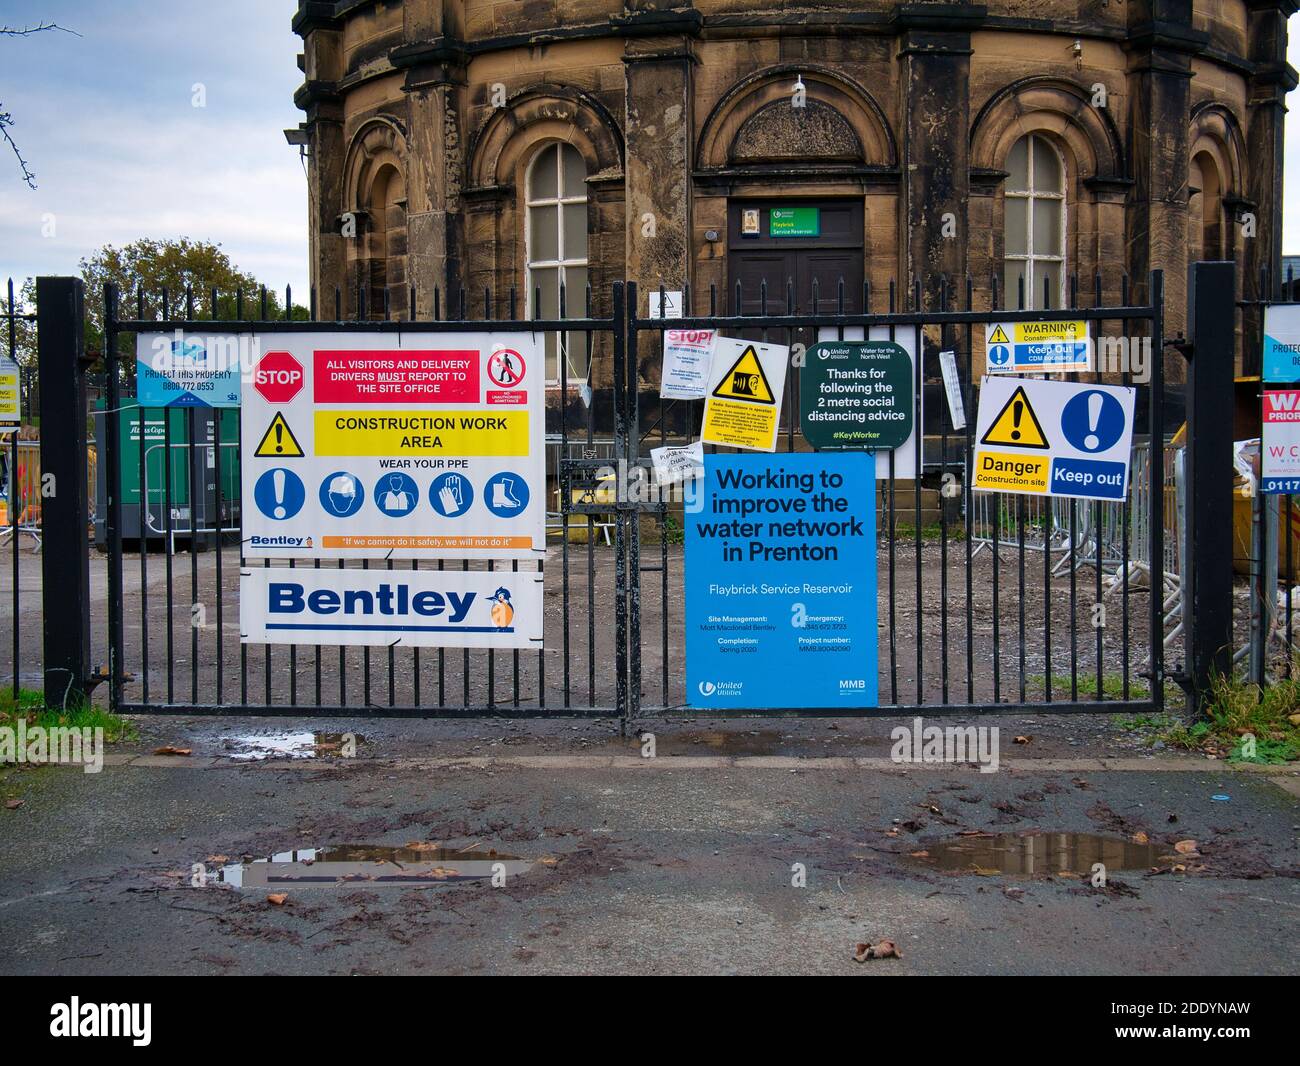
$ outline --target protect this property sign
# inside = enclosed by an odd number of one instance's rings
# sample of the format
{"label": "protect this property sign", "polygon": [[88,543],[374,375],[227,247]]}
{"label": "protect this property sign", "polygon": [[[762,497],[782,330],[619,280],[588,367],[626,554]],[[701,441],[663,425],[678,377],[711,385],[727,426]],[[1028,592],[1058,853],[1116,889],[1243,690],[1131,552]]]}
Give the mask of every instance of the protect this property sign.
{"label": "protect this property sign", "polygon": [[787,347],[718,337],[714,350],[705,401],[702,432],[702,443],[729,446],[748,450],[771,452],[775,450],[789,351]]}
{"label": "protect this property sign", "polygon": [[912,363],[902,346],[890,341],[824,342],[812,346],[800,371],[800,410],[803,435],[818,451],[869,450],[889,450],[901,446],[912,433],[914,406]]}
{"label": "protect this property sign", "polygon": [[1130,464],[1135,392],[1133,388],[1036,380],[985,377],[979,395],[973,487],[978,490],[1118,501],[1126,497]]}
{"label": "protect this property sign", "polygon": [[1291,494],[1300,492],[1300,389],[1268,389],[1263,395],[1260,492],[1267,494]]}
{"label": "protect this property sign", "polygon": [[1266,382],[1291,382],[1300,381],[1300,304],[1266,306],[1264,321],[1263,362],[1262,377]]}
{"label": "protect this property sign", "polygon": [[774,456],[709,454],[704,459],[703,509],[686,516],[685,590],[686,594],[687,700],[692,707],[736,711],[755,708],[871,707],[877,705],[877,598],[874,458],[864,452],[823,454],[803,453]]}
{"label": "protect this property sign", "polygon": [[1078,371],[1091,369],[1091,340],[1090,323],[1085,320],[1048,322],[995,322],[985,326],[986,356],[989,373],[1025,373]]}
{"label": "protect this property sign", "polygon": [[240,406],[242,367],[251,360],[251,353],[258,350],[255,338],[247,334],[237,335],[199,336],[178,331],[137,335],[137,399],[141,406],[152,407],[185,406],[219,408]]}
{"label": "protect this property sign", "polygon": [[245,556],[403,559],[534,558],[545,553],[544,435],[542,368],[532,334],[280,334],[244,382],[242,419],[243,533]]}
{"label": "protect this property sign", "polygon": [[254,567],[240,572],[240,612],[241,642],[248,643],[495,648],[541,648],[543,636],[543,575],[539,572],[270,568]]}

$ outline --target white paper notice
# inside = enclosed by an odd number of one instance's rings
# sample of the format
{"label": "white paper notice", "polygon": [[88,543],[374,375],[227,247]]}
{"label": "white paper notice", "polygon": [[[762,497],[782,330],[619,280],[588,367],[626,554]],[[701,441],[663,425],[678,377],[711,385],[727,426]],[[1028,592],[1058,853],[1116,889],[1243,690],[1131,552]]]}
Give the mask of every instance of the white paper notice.
{"label": "white paper notice", "polygon": [[667,330],[664,334],[664,350],[661,397],[669,399],[694,399],[704,397],[716,338],[716,330]]}

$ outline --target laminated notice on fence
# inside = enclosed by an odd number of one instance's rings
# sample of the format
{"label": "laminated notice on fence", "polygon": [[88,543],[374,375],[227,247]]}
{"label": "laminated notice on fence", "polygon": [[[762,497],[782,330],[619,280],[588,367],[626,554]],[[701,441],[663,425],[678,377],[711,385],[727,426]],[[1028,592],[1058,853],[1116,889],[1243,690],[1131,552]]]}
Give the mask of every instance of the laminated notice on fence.
{"label": "laminated notice on fence", "polygon": [[1260,491],[1266,494],[1300,494],[1300,389],[1267,389],[1263,394]]}
{"label": "laminated notice on fence", "polygon": [[979,395],[974,462],[974,489],[979,490],[1119,501],[1127,496],[1135,395],[1134,388],[1038,380],[984,377]]}
{"label": "laminated notice on fence", "polygon": [[669,484],[694,480],[704,475],[704,456],[702,442],[698,441],[688,446],[665,446],[651,449],[651,458],[658,484]]}
{"label": "laminated notice on fence", "polygon": [[660,393],[663,398],[676,399],[693,399],[705,397],[716,337],[716,330],[666,330],[663,335],[664,351]]}
{"label": "laminated notice on fence", "polygon": [[1091,327],[1087,320],[1043,322],[995,322],[985,325],[987,367],[990,373],[1051,372],[1090,370],[1091,352]]}
{"label": "laminated notice on fence", "polygon": [[775,450],[789,354],[788,347],[719,337],[716,341],[708,383],[701,434],[703,443],[767,452]]}
{"label": "laminated notice on fence", "polygon": [[407,559],[434,558],[533,558],[545,553],[543,367],[532,333],[395,334],[338,333],[284,334],[264,338],[263,354],[244,383],[242,419],[243,543],[245,556]]}
{"label": "laminated notice on fence", "polygon": [[21,403],[20,368],[16,361],[8,357],[0,357],[0,423],[16,424],[21,421]]}
{"label": "laminated notice on fence", "polygon": [[493,648],[541,648],[543,640],[543,574],[539,571],[382,570],[254,567],[240,572],[240,640],[246,643]]}

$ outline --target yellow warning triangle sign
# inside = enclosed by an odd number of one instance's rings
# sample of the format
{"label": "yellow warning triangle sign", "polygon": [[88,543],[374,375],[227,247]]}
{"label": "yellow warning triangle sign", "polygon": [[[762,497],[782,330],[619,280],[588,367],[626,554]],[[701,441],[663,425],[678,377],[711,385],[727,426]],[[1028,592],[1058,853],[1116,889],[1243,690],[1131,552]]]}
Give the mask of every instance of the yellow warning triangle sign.
{"label": "yellow warning triangle sign", "polygon": [[776,402],[754,345],[748,345],[730,369],[722,378],[712,394],[715,398],[738,400],[770,405]]}
{"label": "yellow warning triangle sign", "polygon": [[1001,325],[997,325],[993,333],[989,338],[988,344],[1007,344],[1011,343]]}
{"label": "yellow warning triangle sign", "polygon": [[993,421],[989,429],[981,439],[980,444],[1012,446],[1020,448],[1047,449],[1051,447],[1038,419],[1031,406],[1024,388],[1019,386]]}
{"label": "yellow warning triangle sign", "polygon": [[304,452],[281,412],[277,412],[273,418],[254,453],[255,457],[264,458],[287,458],[304,457]]}

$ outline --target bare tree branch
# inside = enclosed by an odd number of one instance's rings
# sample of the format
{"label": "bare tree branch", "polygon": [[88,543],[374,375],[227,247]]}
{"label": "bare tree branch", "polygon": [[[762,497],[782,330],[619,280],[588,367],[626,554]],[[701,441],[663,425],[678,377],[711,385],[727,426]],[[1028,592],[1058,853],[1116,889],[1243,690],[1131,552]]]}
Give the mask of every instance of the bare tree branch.
{"label": "bare tree branch", "polygon": [[43,22],[35,26],[19,28],[4,26],[0,26],[0,36],[27,36],[37,33],[52,30],[71,33],[77,36],[83,36],[76,31],[52,22]]}
{"label": "bare tree branch", "polygon": [[34,173],[23,156],[17,144],[9,133],[7,129],[15,123],[10,113],[0,109],[0,135],[13,151],[22,171],[22,179],[27,186],[33,190],[37,188]]}
{"label": "bare tree branch", "polygon": [[[9,132],[9,128],[16,123],[11,114],[0,107],[0,135],[13,152],[21,168],[23,182],[34,191],[37,187],[34,173],[23,156],[19,147]],[[34,26],[14,27],[0,25],[0,37],[25,37],[50,30],[70,33],[76,36],[82,36],[78,32],[53,22],[42,22]]]}

